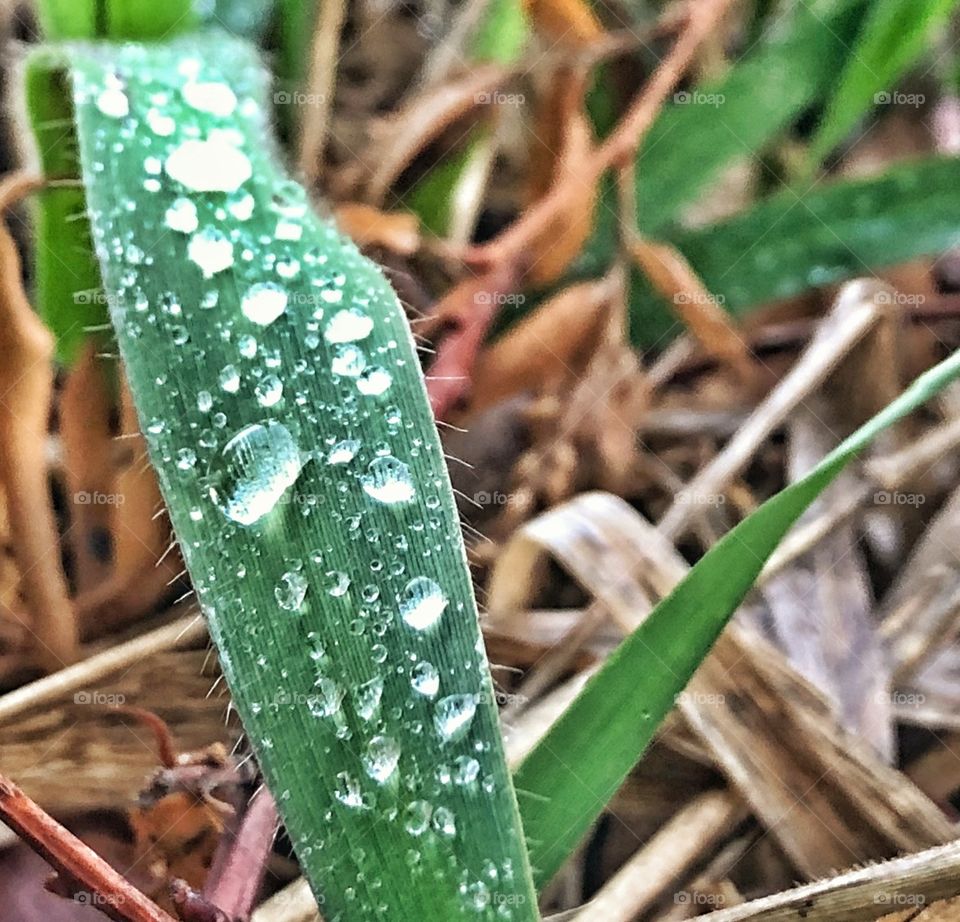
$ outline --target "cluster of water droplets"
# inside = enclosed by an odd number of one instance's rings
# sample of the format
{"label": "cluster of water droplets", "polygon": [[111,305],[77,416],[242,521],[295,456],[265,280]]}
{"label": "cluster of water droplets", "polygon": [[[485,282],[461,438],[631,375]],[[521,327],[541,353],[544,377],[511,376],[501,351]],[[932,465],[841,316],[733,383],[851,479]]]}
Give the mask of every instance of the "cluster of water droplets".
{"label": "cluster of water droplets", "polygon": [[[438,583],[433,562],[457,538],[439,528],[437,478],[415,479],[413,471],[442,463],[412,432],[412,424],[389,399],[405,359],[389,334],[377,329],[380,292],[352,277],[371,278],[352,249],[332,267],[328,251],[340,244],[335,230],[316,230],[303,191],[293,184],[266,191],[257,183],[257,154],[233,118],[263,119],[260,108],[199,60],[181,62],[168,82],[135,79],[136,67],[77,87],[117,129],[102,152],[101,171],[124,144],[143,147],[142,188],[157,197],[159,217],[151,235],[125,231],[112,238],[95,229],[100,254],[121,263],[125,335],[135,339],[148,326],[169,332],[171,368],[151,383],[169,394],[184,386],[178,365],[216,355],[216,372],[191,398],[188,422],[156,418],[145,425],[152,448],[171,459],[174,476],[197,495],[190,521],[235,529],[252,553],[194,577],[203,599],[230,572],[236,585],[273,564],[259,558],[259,540],[291,514],[320,514],[353,540],[388,547],[366,572],[327,546],[274,569],[272,610],[306,638],[315,674],[303,701],[286,693],[283,659],[266,645],[256,652],[257,667],[277,674],[277,698],[251,703],[252,713],[298,707],[352,754],[350,766],[330,779],[331,808],[368,813],[398,824],[411,841],[406,861],[416,870],[434,850],[461,837],[459,812],[466,799],[492,795],[496,785],[484,766],[487,749],[471,732],[482,701],[484,661],[480,651],[454,669],[435,644],[447,619],[468,614]],[[153,265],[154,251],[174,247],[201,296],[151,292],[142,275]],[[459,896],[482,916],[491,908],[491,894],[512,872],[491,866],[463,871]],[[338,624],[344,632],[369,640],[365,679],[348,684],[336,641]],[[384,421],[389,438],[373,443],[360,424],[371,416]],[[444,754],[442,763],[426,771],[414,751],[423,748]],[[200,314],[215,334],[206,342],[196,334]],[[251,619],[249,643],[254,650],[264,636]],[[250,604],[239,589],[231,601],[242,610]],[[314,398],[324,389],[334,395],[322,406]],[[224,670],[231,675],[231,658],[223,653]],[[304,434],[323,431],[320,442]]]}

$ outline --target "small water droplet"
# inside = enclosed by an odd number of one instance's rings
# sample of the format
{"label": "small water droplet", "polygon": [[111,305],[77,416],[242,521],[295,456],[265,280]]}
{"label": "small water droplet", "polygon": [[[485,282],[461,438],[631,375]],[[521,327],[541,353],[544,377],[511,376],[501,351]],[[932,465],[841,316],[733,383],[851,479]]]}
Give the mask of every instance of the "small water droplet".
{"label": "small water droplet", "polygon": [[222,450],[223,467],[221,487],[211,489],[211,496],[227,517],[243,525],[253,524],[272,510],[286,490],[295,482],[301,471],[302,463],[298,447],[288,429],[279,422],[269,421],[264,424],[253,424],[244,428],[229,440]]}
{"label": "small water droplet", "polygon": [[448,838],[452,838],[456,834],[455,816],[452,811],[445,807],[440,806],[433,811],[432,822],[432,826],[436,832]]}
{"label": "small water droplet", "polygon": [[340,772],[337,776],[337,785],[334,791],[336,798],[345,805],[354,809],[358,809],[364,806],[363,798],[360,789],[359,783],[351,776],[345,772]]}
{"label": "small water droplet", "polygon": [[288,301],[288,294],[284,289],[274,283],[263,282],[252,285],[243,296],[241,303],[242,313],[251,321],[262,326],[266,326],[272,323],[285,312]]}
{"label": "small water droplet", "polygon": [[327,457],[327,463],[333,465],[338,465],[347,463],[353,459],[360,447],[360,442],[356,440],[347,439],[337,442],[331,449]]}
{"label": "small water droplet", "polygon": [[396,770],[399,761],[401,750],[399,743],[392,737],[381,735],[375,735],[369,742],[363,757],[364,768],[369,776],[380,783],[386,782]]}
{"label": "small water droplet", "polygon": [[186,234],[192,233],[198,228],[198,219],[196,205],[184,196],[176,199],[166,211],[165,216],[165,222],[167,227],[178,232]]}
{"label": "small water droplet", "polygon": [[219,372],[218,381],[221,389],[228,393],[236,393],[239,391],[241,380],[238,369],[233,364],[228,364]]}
{"label": "small water droplet", "polygon": [[341,686],[333,680],[326,676],[319,676],[315,683],[318,693],[310,699],[309,705],[311,713],[317,717],[332,717],[340,711],[345,692]]}
{"label": "small water droplet", "polygon": [[412,668],[410,678],[413,689],[425,697],[433,697],[439,691],[439,674],[437,669],[430,661],[421,661]]}
{"label": "small water droplet", "polygon": [[480,764],[476,759],[469,756],[458,756],[454,762],[454,768],[453,779],[455,784],[462,786],[470,784],[476,780],[480,771]]}
{"label": "small water droplet", "polygon": [[469,694],[454,694],[441,699],[437,702],[434,714],[434,724],[437,731],[444,741],[450,742],[462,738],[468,731],[476,712],[476,696]]}
{"label": "small water droplet", "polygon": [[211,393],[205,390],[203,390],[197,393],[197,406],[199,411],[204,413],[209,412],[213,405],[213,399]]}
{"label": "small water droplet", "polygon": [[197,457],[195,452],[189,448],[183,448],[178,451],[177,460],[177,468],[183,471],[191,470],[196,465]]}
{"label": "small water droplet", "polygon": [[360,393],[366,396],[379,396],[385,393],[390,387],[392,383],[392,376],[385,368],[374,366],[363,371],[356,383]]}
{"label": "small water droplet", "polygon": [[208,227],[193,235],[188,243],[187,254],[189,259],[199,266],[205,278],[209,278],[233,265],[234,261],[233,250],[233,245],[227,237],[219,230]]}
{"label": "small water droplet", "polygon": [[308,582],[302,574],[296,571],[287,571],[281,578],[280,584],[274,588],[275,599],[282,610],[294,612],[301,609],[308,587]]}
{"label": "small water droplet", "polygon": [[365,493],[374,499],[385,504],[405,503],[413,499],[415,492],[408,465],[392,456],[388,455],[376,459],[369,464],[366,474],[361,477],[361,484]]}
{"label": "small water droplet", "polygon": [[343,597],[348,591],[351,584],[350,576],[342,571],[330,571],[325,574],[330,582],[327,590],[329,595],[336,598]]}
{"label": "small water droplet", "polygon": [[407,806],[404,816],[404,827],[409,834],[420,837],[429,827],[432,812],[432,807],[429,802],[422,800],[415,800]]}
{"label": "small water droplet", "polygon": [[356,341],[364,339],[371,333],[373,326],[371,318],[356,308],[352,308],[339,311],[331,318],[324,332],[324,338],[330,343],[343,343]]}
{"label": "small water droplet", "polygon": [[196,82],[190,81],[184,85],[181,91],[185,100],[192,108],[221,117],[229,116],[235,109],[237,102],[235,95],[227,84],[216,82]]}
{"label": "small water droplet", "polygon": [[269,407],[273,406],[279,402],[283,395],[283,385],[278,376],[271,374],[266,376],[258,382],[255,388],[255,395],[259,404],[264,407]]}
{"label": "small water droplet", "polygon": [[129,115],[129,99],[119,86],[106,87],[97,97],[96,105],[100,112],[112,118],[121,118]]}
{"label": "small water droplet", "polygon": [[331,364],[331,368],[334,374],[346,377],[356,377],[362,373],[366,366],[366,357],[362,350],[355,345],[349,343],[338,345],[334,352]]}
{"label": "small water droplet", "polygon": [[364,720],[368,722],[374,718],[380,706],[384,688],[383,679],[379,676],[374,677],[357,688],[356,701],[356,709],[359,716]]}
{"label": "small water droplet", "polygon": [[423,630],[430,627],[439,621],[449,602],[440,587],[434,580],[421,576],[410,580],[405,587],[400,602],[400,612],[403,619],[407,624],[417,630]]}

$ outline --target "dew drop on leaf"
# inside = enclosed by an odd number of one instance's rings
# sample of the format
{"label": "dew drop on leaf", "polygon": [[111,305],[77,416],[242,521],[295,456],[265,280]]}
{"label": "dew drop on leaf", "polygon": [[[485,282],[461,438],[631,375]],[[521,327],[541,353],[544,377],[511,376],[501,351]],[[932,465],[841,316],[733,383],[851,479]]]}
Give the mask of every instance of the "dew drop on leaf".
{"label": "dew drop on leaf", "polygon": [[394,737],[382,735],[376,735],[370,739],[363,757],[364,768],[369,776],[380,783],[386,782],[393,774],[397,767],[402,749]]}
{"label": "dew drop on leaf", "polygon": [[355,456],[360,447],[360,442],[356,440],[347,439],[337,442],[331,449],[327,458],[327,463],[331,465],[338,465],[345,464],[352,460]]}
{"label": "dew drop on leaf", "polygon": [[223,137],[217,136],[205,140],[191,139],[184,141],[170,153],[165,165],[166,172],[173,179],[189,189],[200,192],[233,192],[251,177],[252,169],[248,156]]}
{"label": "dew drop on leaf", "polygon": [[410,681],[414,690],[426,697],[433,697],[439,691],[439,674],[437,669],[430,661],[421,661],[415,665],[411,671]]}
{"label": "dew drop on leaf", "polygon": [[366,357],[361,349],[350,343],[338,345],[334,352],[331,364],[331,368],[334,374],[346,377],[357,377],[363,372],[366,366]]}
{"label": "dew drop on leaf", "polygon": [[356,695],[356,709],[358,714],[363,720],[368,722],[374,718],[380,706],[384,688],[383,678],[376,676],[358,687]]}
{"label": "dew drop on leaf", "polygon": [[297,571],[288,571],[281,576],[280,584],[275,587],[274,594],[279,607],[286,611],[295,612],[301,610],[308,587],[308,583],[305,577]]}
{"label": "dew drop on leaf", "polygon": [[423,800],[415,800],[407,806],[404,816],[404,827],[408,833],[414,836],[421,836],[429,827],[432,810],[431,804]]}
{"label": "dew drop on leaf", "polygon": [[244,295],[241,301],[241,309],[244,316],[257,325],[266,326],[272,323],[285,312],[288,301],[288,294],[284,289],[274,283],[263,282],[252,285]]}
{"label": "dew drop on leaf", "polygon": [[97,97],[96,105],[100,112],[112,118],[123,118],[129,114],[129,99],[119,86],[106,87]]}
{"label": "dew drop on leaf", "polygon": [[198,219],[196,205],[189,198],[181,197],[175,200],[165,213],[165,222],[167,227],[178,232],[186,234],[194,232],[198,226]]}
{"label": "dew drop on leaf", "polygon": [[210,277],[234,265],[233,246],[229,239],[220,231],[214,228],[205,228],[192,236],[188,244],[187,252],[188,258],[200,268],[205,279]]}
{"label": "dew drop on leaf", "polygon": [[376,459],[369,464],[366,474],[361,477],[361,484],[365,493],[377,501],[389,505],[408,502],[413,499],[415,492],[408,465],[392,456],[385,456]]}
{"label": "dew drop on leaf", "polygon": [[265,407],[269,407],[273,406],[281,400],[283,393],[283,385],[278,376],[271,374],[265,376],[262,380],[258,382],[255,388],[255,396],[260,406]]}
{"label": "dew drop on leaf", "polygon": [[369,336],[373,328],[373,322],[371,318],[356,308],[351,308],[339,311],[332,316],[324,332],[324,337],[328,343],[343,343],[352,342],[364,339]]}
{"label": "dew drop on leaf", "polygon": [[295,482],[301,471],[302,461],[298,447],[288,429],[278,421],[268,421],[247,426],[231,438],[224,447],[221,456],[223,466],[220,486],[211,489],[211,497],[228,518],[243,525],[250,525],[262,518],[275,507],[285,491]]}
{"label": "dew drop on leaf", "polygon": [[440,587],[434,580],[421,576],[410,580],[405,586],[400,603],[400,614],[407,624],[417,630],[424,630],[438,622],[447,606],[448,601]]}
{"label": "dew drop on leaf", "polygon": [[443,740],[449,742],[462,738],[468,731],[476,712],[476,696],[469,694],[454,694],[441,699],[437,702],[434,714],[434,722],[436,730]]}
{"label": "dew drop on leaf", "polygon": [[184,85],[181,91],[184,99],[192,108],[221,117],[229,116],[235,109],[237,102],[236,96],[227,84],[216,82],[198,82],[190,81]]}
{"label": "dew drop on leaf", "polygon": [[385,393],[390,387],[392,383],[392,376],[385,368],[375,366],[365,370],[357,380],[357,389],[366,396],[379,396]]}

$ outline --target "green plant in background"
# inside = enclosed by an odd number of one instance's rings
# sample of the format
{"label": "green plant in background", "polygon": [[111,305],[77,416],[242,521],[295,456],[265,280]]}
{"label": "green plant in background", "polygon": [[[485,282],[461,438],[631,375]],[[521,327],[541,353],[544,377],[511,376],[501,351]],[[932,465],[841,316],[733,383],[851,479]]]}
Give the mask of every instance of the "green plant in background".
{"label": "green plant in background", "polygon": [[[67,199],[46,191],[38,224],[38,302],[69,357],[101,301],[109,306],[122,358],[173,524],[241,717],[302,864],[330,922],[341,920],[537,919],[535,888],[553,875],[605,805],[789,526],[839,471],[877,433],[960,374],[958,356],[931,372],[801,481],[768,502],[715,547],[611,659],[518,770],[523,827],[502,750],[494,698],[450,486],[409,331],[395,296],[377,268],[311,210],[305,190],[286,176],[268,143],[267,77],[250,45],[215,30],[149,43],[80,43],[40,50],[28,65],[28,102],[45,169],[51,178],[83,180]],[[693,263],[738,309],[814,281],[802,258],[829,262],[829,236],[816,225],[847,214],[842,195],[853,195],[852,211],[884,208],[907,223],[862,222],[866,251],[903,259],[912,248],[944,246],[955,163],[944,161],[866,184],[827,190],[795,214],[778,198],[721,227],[675,233]],[[46,19],[54,36],[114,36],[120,22],[130,38],[163,36],[146,5],[74,7],[51,2]],[[759,236],[777,265],[756,277],[736,273],[737,249]],[[943,189],[943,208],[920,241],[891,244],[903,225],[918,233],[926,187]],[[798,266],[777,251],[780,227],[807,241]],[[660,213],[673,215],[690,193],[671,189]],[[71,275],[58,279],[51,252],[66,260]],[[801,103],[795,99],[773,122],[782,126]],[[101,280],[105,298],[77,299]],[[576,782],[563,763],[577,762]]]}

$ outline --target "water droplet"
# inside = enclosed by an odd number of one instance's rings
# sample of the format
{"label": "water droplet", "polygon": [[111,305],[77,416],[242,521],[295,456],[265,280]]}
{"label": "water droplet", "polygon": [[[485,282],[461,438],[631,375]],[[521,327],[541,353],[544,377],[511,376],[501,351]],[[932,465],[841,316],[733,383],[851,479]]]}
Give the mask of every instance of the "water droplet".
{"label": "water droplet", "polygon": [[432,824],[434,830],[445,837],[451,838],[456,834],[455,816],[452,811],[445,807],[440,806],[433,811]]}
{"label": "water droplet", "polygon": [[358,809],[364,806],[363,798],[360,789],[359,783],[346,772],[340,772],[337,776],[337,785],[334,791],[336,798],[345,805],[352,808]]}
{"label": "water droplet", "polygon": [[186,234],[192,233],[198,228],[198,219],[196,205],[190,200],[184,197],[180,197],[175,200],[165,213],[165,223],[168,228]]}
{"label": "water droplet", "polygon": [[324,332],[324,338],[330,343],[343,343],[356,341],[364,339],[371,333],[373,326],[371,318],[356,308],[338,311],[331,318]]}
{"label": "water droplet", "polygon": [[192,236],[188,244],[187,255],[190,260],[199,266],[205,278],[209,278],[233,265],[234,261],[233,250],[233,245],[227,237],[220,231],[214,228],[206,228]]}
{"label": "water droplet", "polygon": [[350,578],[346,573],[339,571],[330,571],[325,574],[330,582],[327,590],[330,596],[337,598],[343,597],[348,591],[351,584]]}
{"label": "water droplet", "polygon": [[213,403],[213,398],[209,391],[203,390],[197,393],[197,406],[199,411],[205,413],[212,409]]}
{"label": "water droplet", "polygon": [[257,353],[258,345],[257,339],[251,335],[247,334],[240,336],[237,342],[238,351],[242,357],[250,359],[255,357]]}
{"label": "water droplet", "polygon": [[233,200],[228,203],[227,207],[231,215],[239,221],[246,221],[252,216],[255,205],[255,199],[249,192],[244,194]]}
{"label": "water droplet", "polygon": [[356,695],[356,709],[359,716],[364,720],[368,722],[374,718],[380,706],[384,687],[383,678],[377,676],[359,686]]}
{"label": "water droplet", "polygon": [[298,447],[288,429],[279,422],[269,421],[264,424],[253,424],[244,428],[228,441],[221,454],[225,465],[222,486],[211,490],[211,496],[227,517],[243,525],[253,524],[272,510],[286,490],[295,482],[301,471],[302,463]]}
{"label": "water droplet", "polygon": [[303,227],[298,223],[284,219],[280,219],[277,223],[275,231],[275,237],[280,240],[293,241],[297,241],[302,237]]}
{"label": "water droplet", "polygon": [[434,714],[434,724],[439,735],[448,742],[462,738],[468,731],[476,712],[476,696],[469,694],[454,694],[441,699],[437,703]]}
{"label": "water droplet", "polygon": [[406,585],[400,603],[400,612],[404,621],[416,630],[423,630],[435,624],[441,617],[448,604],[448,600],[437,583],[430,578],[421,576],[410,580]]}
{"label": "water droplet", "polygon": [[411,671],[411,684],[414,690],[427,697],[433,697],[439,691],[439,674],[437,669],[430,661],[421,661],[415,665]]}
{"label": "water droplet", "polygon": [[218,381],[221,389],[228,393],[238,393],[241,381],[239,372],[234,365],[228,364],[219,372]]}
{"label": "water droplet", "polygon": [[222,117],[229,116],[235,109],[237,102],[235,95],[227,84],[216,82],[196,82],[190,81],[184,85],[181,92],[187,103],[195,109]]}
{"label": "water droplet", "polygon": [[282,610],[294,612],[301,609],[308,587],[308,582],[302,574],[296,571],[287,571],[281,578],[280,584],[274,588],[275,599]]}
{"label": "water droplet", "polygon": [[454,763],[454,770],[453,779],[456,784],[461,786],[470,784],[476,780],[479,774],[480,768],[479,762],[474,758],[467,756],[458,756]]}
{"label": "water droplet", "polygon": [[340,711],[345,692],[341,686],[333,680],[325,676],[319,676],[314,685],[318,690],[318,694],[310,699],[309,705],[312,715],[318,717],[331,717]]}
{"label": "water droplet", "polygon": [[354,344],[339,344],[335,349],[331,364],[332,371],[338,375],[346,377],[356,377],[361,374],[366,366],[366,357],[362,350]]}
{"label": "water droplet", "polygon": [[172,117],[162,112],[155,108],[150,108],[147,113],[146,118],[147,124],[151,131],[158,136],[165,137],[172,135],[176,129],[176,122]]}
{"label": "water droplet", "polygon": [[365,370],[357,380],[357,389],[366,396],[379,396],[385,393],[390,387],[392,383],[392,376],[385,368],[375,366]]}
{"label": "water droplet", "polygon": [[252,168],[248,157],[224,137],[217,136],[204,140],[190,139],[181,143],[168,157],[165,166],[167,174],[173,179],[190,189],[202,192],[233,192],[252,176]]}
{"label": "water droplet", "polygon": [[255,386],[255,395],[259,404],[264,407],[269,407],[274,405],[281,400],[283,393],[283,385],[278,376],[271,374],[266,376]]}
{"label": "water droplet", "polygon": [[183,448],[178,451],[177,462],[177,467],[183,471],[190,470],[195,466],[197,459],[196,453],[191,448]]}
{"label": "water droplet", "polygon": [[275,264],[275,270],[279,276],[285,279],[290,279],[295,277],[300,271],[300,261],[291,256],[285,256],[277,260]]}
{"label": "water droplet", "polygon": [[429,827],[432,810],[431,804],[423,800],[417,800],[410,803],[406,809],[404,817],[404,827],[409,834],[420,837]]}
{"label": "water droplet", "polygon": [[363,757],[364,767],[370,777],[381,783],[386,782],[396,770],[401,751],[399,743],[392,737],[381,735],[375,735],[369,742]]}
{"label": "water droplet", "polygon": [[378,458],[371,462],[365,474],[361,478],[361,485],[366,494],[384,504],[392,504],[408,502],[414,498],[415,490],[411,479],[409,467],[403,462],[390,455]]}
{"label": "water droplet", "polygon": [[129,99],[119,86],[112,86],[105,89],[97,96],[96,105],[100,112],[110,117],[119,118],[127,116],[129,112]]}
{"label": "water droplet", "polygon": [[360,447],[360,442],[356,440],[348,439],[340,441],[333,446],[330,451],[327,458],[327,463],[333,465],[338,465],[347,463],[353,459]]}
{"label": "water droplet", "polygon": [[288,295],[286,291],[276,284],[267,282],[253,284],[243,296],[241,303],[242,313],[251,321],[262,326],[266,326],[272,323],[285,312],[288,301]]}

